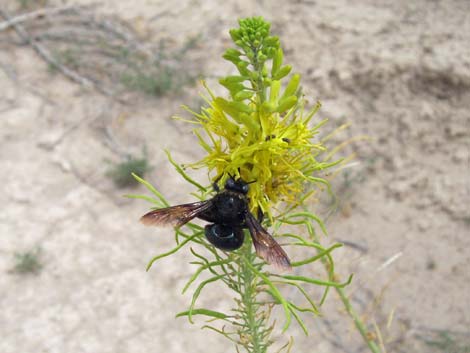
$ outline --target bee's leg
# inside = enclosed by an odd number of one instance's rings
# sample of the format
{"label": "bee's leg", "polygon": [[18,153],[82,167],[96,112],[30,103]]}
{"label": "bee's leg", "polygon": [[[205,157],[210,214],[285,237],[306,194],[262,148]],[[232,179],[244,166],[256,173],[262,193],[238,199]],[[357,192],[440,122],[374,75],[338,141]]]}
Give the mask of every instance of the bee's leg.
{"label": "bee's leg", "polygon": [[257,217],[258,222],[259,222],[261,225],[264,219],[264,214],[261,209],[262,208],[258,208]]}
{"label": "bee's leg", "polygon": [[217,176],[212,185],[215,192],[216,190],[217,194],[220,190],[219,185],[218,187],[218,182],[219,182],[223,175],[223,173],[218,176]]}

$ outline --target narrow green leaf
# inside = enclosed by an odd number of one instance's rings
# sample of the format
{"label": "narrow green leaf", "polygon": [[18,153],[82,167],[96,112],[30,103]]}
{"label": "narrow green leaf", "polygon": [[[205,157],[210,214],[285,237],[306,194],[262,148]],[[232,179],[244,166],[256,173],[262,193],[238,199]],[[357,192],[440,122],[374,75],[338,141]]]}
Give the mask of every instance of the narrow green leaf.
{"label": "narrow green leaf", "polygon": [[210,283],[214,282],[222,278],[223,276],[224,275],[219,275],[209,278],[209,279],[202,282],[200,284],[196,289],[192,297],[192,299],[190,307],[188,311],[188,320],[192,323],[193,323],[192,318],[192,314],[194,310],[194,306],[196,302],[196,301],[200,294],[203,288]]}
{"label": "narrow green leaf", "polygon": [[[338,243],[333,245],[329,248],[323,251],[316,255],[304,260],[291,263],[292,267],[297,267],[302,266],[309,263],[314,262],[330,253],[333,250],[337,248],[342,247],[342,244]],[[303,246],[307,246],[316,247],[311,243],[306,243],[308,244],[303,243],[305,244],[299,244],[299,245]]]}
{"label": "narrow green leaf", "polygon": [[171,250],[162,254],[158,255],[151,259],[148,265],[147,266],[146,271],[150,271],[149,270],[152,266],[154,262],[162,258],[166,257],[175,253],[183,247],[183,246],[197,237],[200,236],[200,233],[196,233],[187,238],[177,246]]}
{"label": "narrow green leaf", "polygon": [[225,260],[209,262],[199,267],[197,271],[193,274],[186,284],[182,291],[183,295],[189,287],[199,276],[202,272],[203,271],[211,267],[214,267],[223,265],[228,263],[232,261],[231,259],[227,259]]}
{"label": "narrow green leaf", "polygon": [[141,183],[159,199],[165,206],[165,207],[169,207],[169,203],[168,203],[160,192],[159,192],[148,182],[134,173],[132,173],[132,175],[137,181]]}
{"label": "narrow green leaf", "polygon": [[[305,335],[308,336],[308,331],[305,325],[305,324],[298,314],[294,309],[291,309],[291,312],[298,323],[302,329]],[[297,308],[292,303],[288,303],[295,308]]]}
{"label": "narrow green leaf", "polygon": [[154,204],[156,204],[159,208],[166,207],[160,200],[157,200],[151,197],[143,195],[129,194],[122,195],[127,198],[138,199],[142,199]]}
{"label": "narrow green leaf", "polygon": [[[203,315],[211,317],[218,319],[226,319],[231,317],[221,312],[211,310],[207,309],[199,308],[197,309],[193,309],[191,313],[192,316],[197,315]],[[187,311],[181,312],[176,315],[176,317],[178,317],[189,316],[190,312],[189,310]]]}
{"label": "narrow green leaf", "polygon": [[324,286],[338,287],[340,288],[344,287],[349,284],[350,284],[353,277],[352,273],[346,282],[340,283],[336,282],[319,280],[308,277],[303,276],[287,275],[272,275],[274,276],[290,280],[299,281],[307,283],[319,285]]}
{"label": "narrow green leaf", "polygon": [[195,181],[187,175],[180,165],[175,162],[172,158],[170,152],[167,150],[165,150],[165,152],[170,162],[175,168],[178,173],[187,181],[198,188],[200,190],[206,193],[207,189]]}
{"label": "narrow green leaf", "polygon": [[309,218],[314,220],[320,227],[326,236],[327,232],[324,224],[319,217],[316,216],[308,212],[299,212],[289,215],[288,215],[282,220],[284,223],[293,224],[305,224],[303,220],[295,221],[291,219],[298,218]]}

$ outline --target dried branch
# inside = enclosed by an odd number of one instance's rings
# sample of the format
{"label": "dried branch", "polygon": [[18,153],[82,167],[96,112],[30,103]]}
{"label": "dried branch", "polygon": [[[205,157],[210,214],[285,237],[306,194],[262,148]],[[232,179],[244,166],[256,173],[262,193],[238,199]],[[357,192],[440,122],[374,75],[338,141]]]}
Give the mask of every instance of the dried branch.
{"label": "dried branch", "polygon": [[10,17],[5,11],[0,9],[0,14],[13,28],[20,37],[31,46],[38,54],[41,57],[65,76],[73,81],[78,83],[86,87],[92,88],[96,89],[102,93],[112,96],[112,92],[105,88],[98,85],[89,79],[80,75],[76,72],[70,69],[63,65],[50,54],[45,48],[32,38],[24,28],[18,23],[13,21]]}
{"label": "dried branch", "polygon": [[[19,24],[25,22],[39,18],[65,12],[72,9],[76,9],[76,6],[72,5],[66,5],[57,7],[49,8],[45,8],[34,11],[16,16],[8,19],[0,24],[0,31],[2,31]],[[2,10],[2,17],[6,18],[4,13]]]}

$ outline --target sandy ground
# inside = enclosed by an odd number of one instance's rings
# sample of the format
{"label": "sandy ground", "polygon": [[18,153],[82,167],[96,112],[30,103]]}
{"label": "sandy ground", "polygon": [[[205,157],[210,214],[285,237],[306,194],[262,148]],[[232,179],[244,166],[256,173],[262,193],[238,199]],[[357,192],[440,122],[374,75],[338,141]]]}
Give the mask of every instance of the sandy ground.
{"label": "sandy ground", "polygon": [[[463,353],[470,345],[470,249],[470,2],[457,1],[349,1],[228,1],[221,7],[217,1],[181,1],[176,5],[157,0],[139,1],[107,1],[96,7],[97,14],[121,17],[154,38],[170,38],[177,44],[196,34],[203,38],[191,54],[214,88],[216,77],[230,73],[232,68],[219,57],[229,44],[228,29],[235,26],[237,17],[262,15],[273,23],[273,31],[281,37],[287,59],[302,76],[306,96],[324,103],[318,118],[329,118],[332,129],[347,121],[353,124],[343,138],[368,134],[373,140],[353,145],[360,163],[336,179],[335,186],[341,210],[328,219],[329,242],[342,241],[347,245],[335,254],[340,274],[356,273],[348,291],[357,309],[373,330],[374,321],[380,328],[387,352],[436,352]],[[191,271],[188,251],[168,259],[146,274],[145,264],[158,250],[171,248],[174,239],[163,231],[144,228],[136,220],[149,206],[143,202],[124,199],[120,196],[130,190],[117,190],[106,176],[106,159],[119,160],[103,133],[105,126],[126,150],[136,152],[146,143],[153,169],[147,176],[174,203],[191,200],[190,189],[172,170],[162,150],[169,147],[178,162],[190,162],[203,155],[187,125],[170,120],[171,115],[181,113],[180,105],[197,103],[197,88],[189,87],[181,94],[158,98],[131,93],[124,104],[50,72],[46,63],[27,45],[12,42],[12,29],[0,33],[0,162],[2,191],[0,197],[0,352],[227,352],[235,349],[221,337],[190,324],[173,316],[187,307],[190,298],[179,294]],[[333,292],[324,310],[324,318],[310,320],[312,335],[306,338],[295,324],[289,333],[296,338],[295,352],[365,352],[364,346]],[[21,275],[10,272],[15,263],[13,254],[40,247],[41,272],[37,275]],[[217,308],[230,300],[225,291],[216,289],[203,298],[202,304]],[[444,333],[452,336],[452,342],[440,347],[425,342]],[[0,8],[18,14],[18,2],[2,0]],[[203,172],[192,175],[204,181]],[[48,6],[59,5],[49,0]]]}

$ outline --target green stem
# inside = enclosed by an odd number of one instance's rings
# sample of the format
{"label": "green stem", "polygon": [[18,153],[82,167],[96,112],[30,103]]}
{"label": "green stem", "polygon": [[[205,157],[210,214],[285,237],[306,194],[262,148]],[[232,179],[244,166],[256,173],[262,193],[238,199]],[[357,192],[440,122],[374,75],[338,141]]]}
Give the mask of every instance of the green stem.
{"label": "green stem", "polygon": [[[343,288],[336,286],[335,288],[347,311],[350,316],[354,321],[355,325],[362,337],[364,341],[367,345],[372,353],[381,353],[381,351],[375,342],[368,335],[368,331],[366,327],[358,315],[353,308],[351,303],[349,299],[346,295]],[[334,274],[329,269],[330,267],[325,257],[321,257],[321,261],[327,271],[330,275],[330,280],[334,282]],[[314,242],[319,243],[315,236],[313,238]],[[319,249],[316,250],[319,252]]]}
{"label": "green stem", "polygon": [[[257,303],[256,298],[257,293],[256,282],[256,275],[248,265],[247,262],[252,263],[255,258],[255,255],[253,251],[251,241],[247,241],[242,248],[242,255],[239,259],[240,273],[240,291],[243,314],[244,325],[247,330],[240,338],[244,338],[250,341],[248,344],[243,344],[249,353],[265,353],[267,349],[268,343],[265,342],[266,338],[264,326],[265,322],[263,313],[259,313],[258,311],[260,307]],[[248,261],[244,261],[245,257]]]}
{"label": "green stem", "polygon": [[336,286],[336,290],[340,297],[346,309],[353,320],[357,329],[360,333],[364,340],[368,346],[371,352],[376,353],[381,353],[381,351],[377,345],[373,340],[368,337],[368,331],[367,329],[353,308],[343,289]]}
{"label": "green stem", "polygon": [[254,53],[254,58],[252,64],[255,72],[257,72],[258,76],[256,82],[252,82],[252,87],[257,93],[258,99],[258,103],[260,104],[257,104],[258,108],[258,110],[265,101],[266,100],[265,89],[263,82],[263,65],[260,65],[257,56],[259,48],[252,48],[252,49]]}

